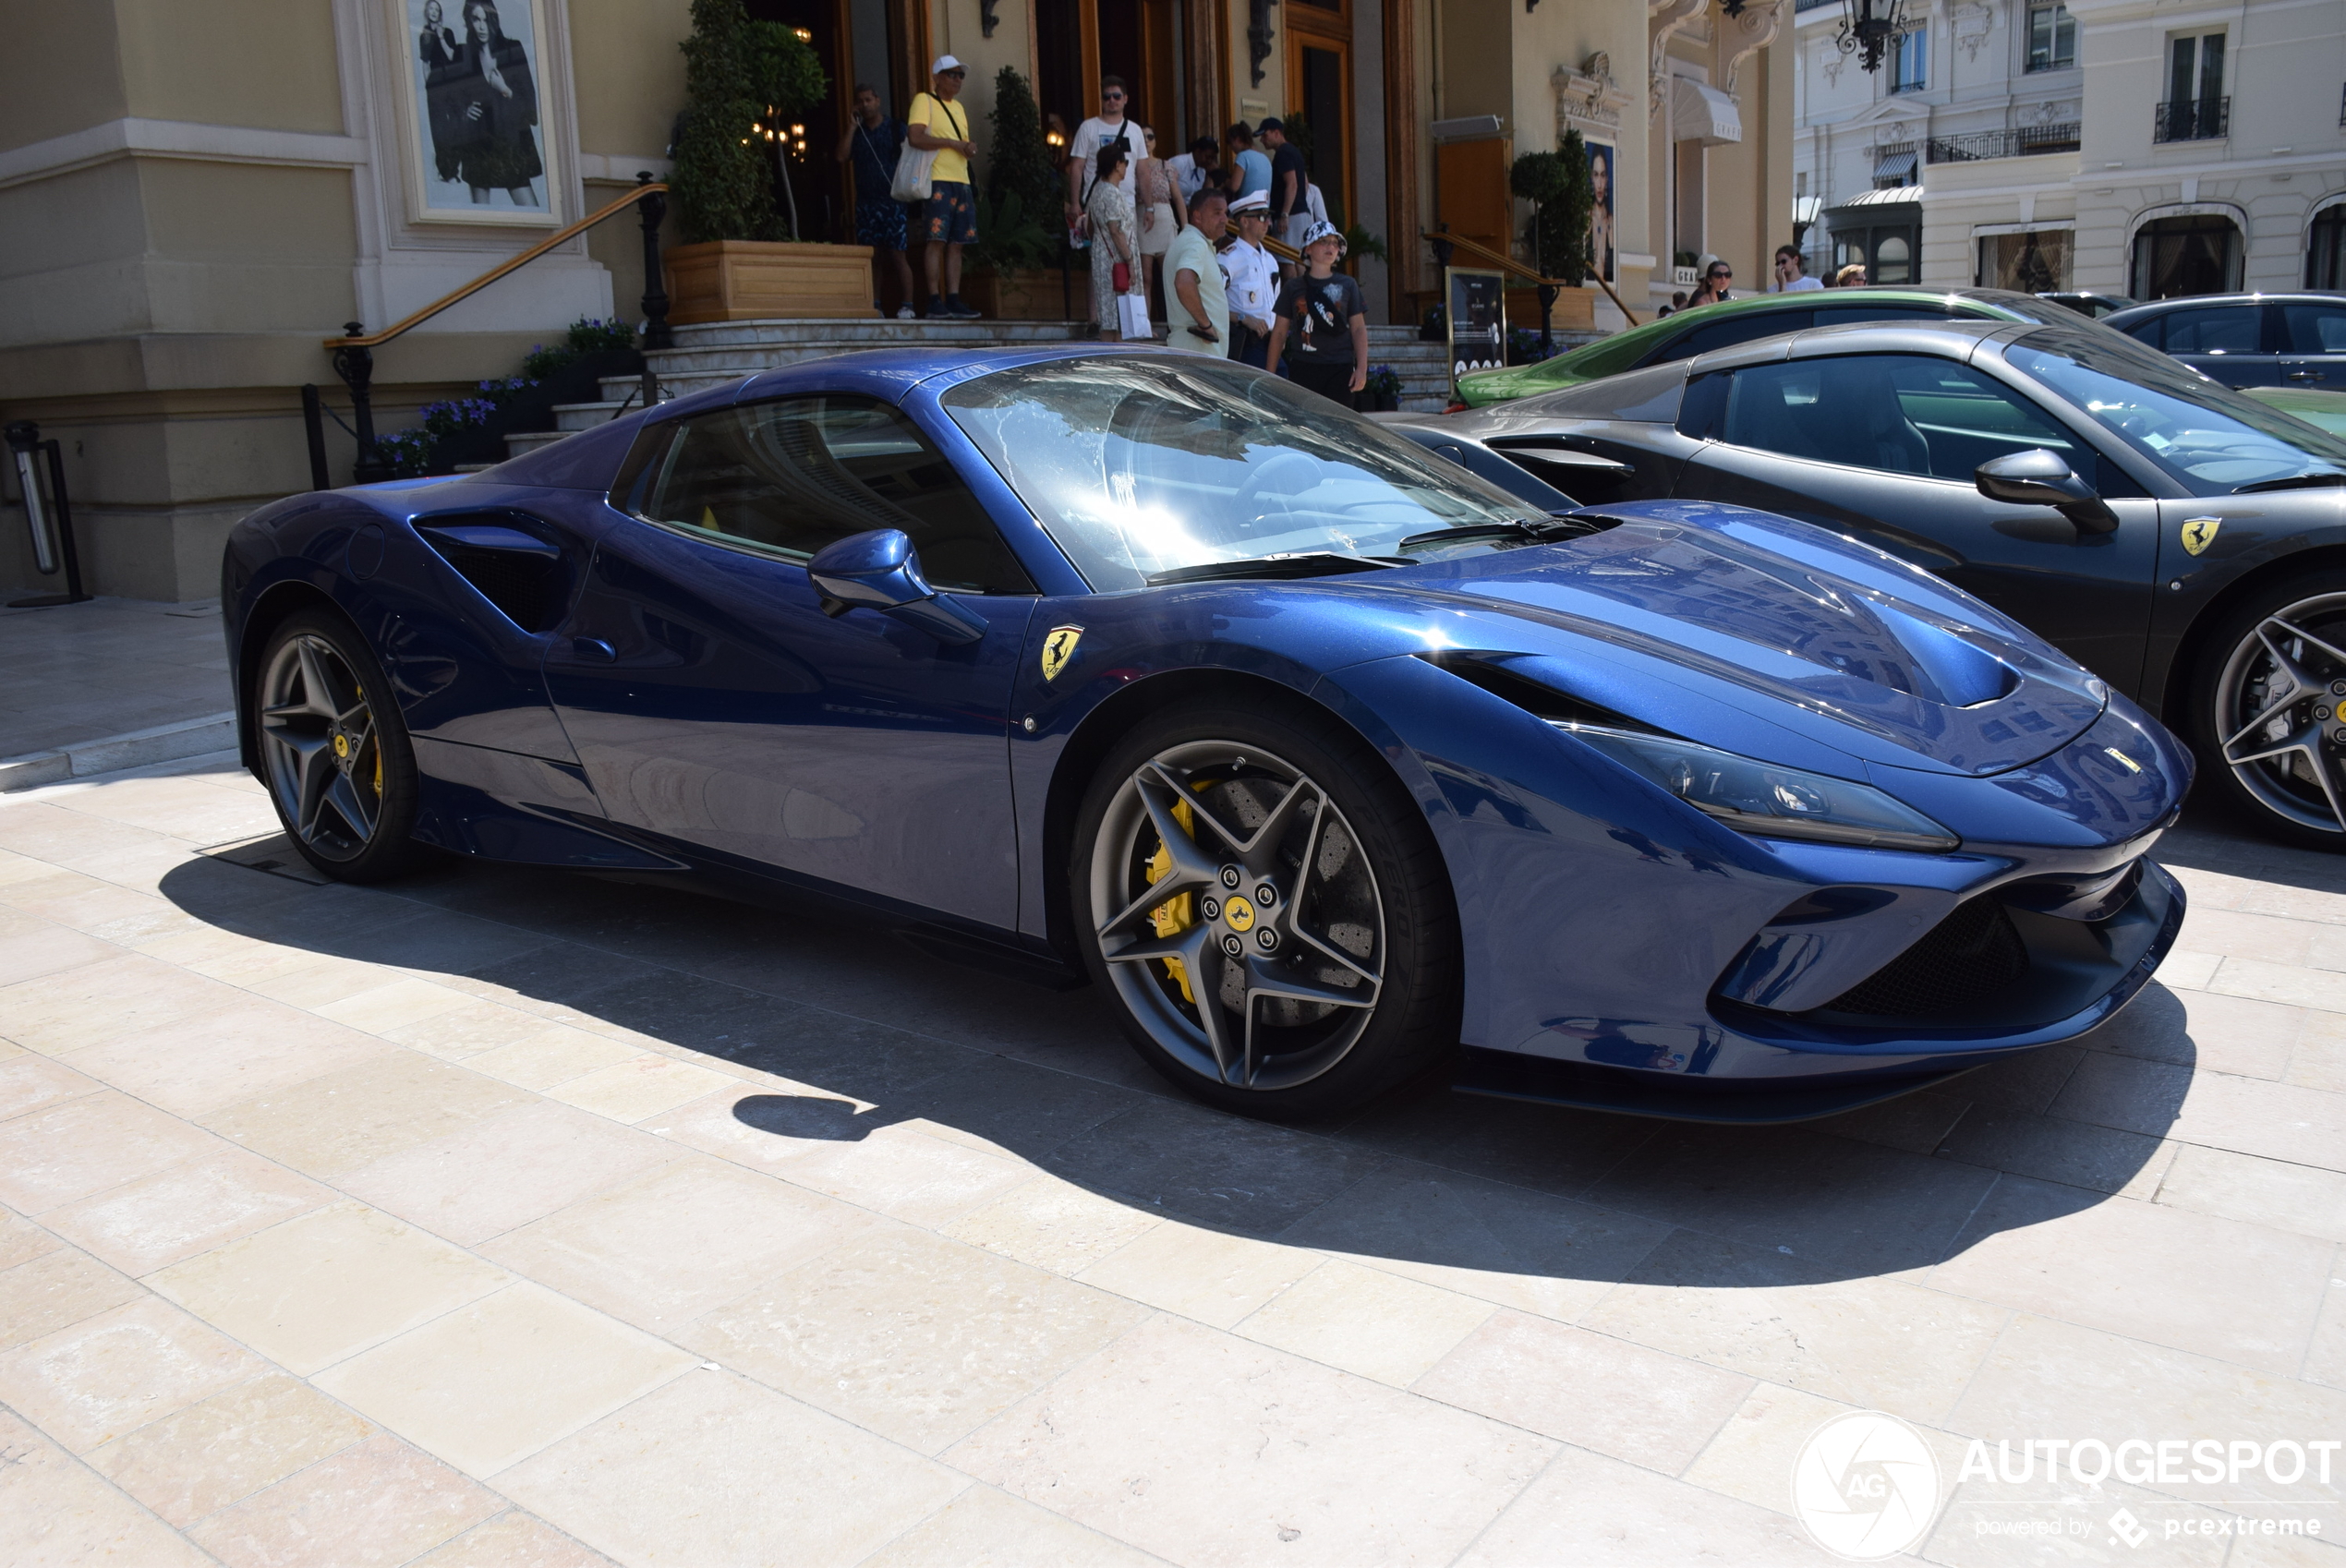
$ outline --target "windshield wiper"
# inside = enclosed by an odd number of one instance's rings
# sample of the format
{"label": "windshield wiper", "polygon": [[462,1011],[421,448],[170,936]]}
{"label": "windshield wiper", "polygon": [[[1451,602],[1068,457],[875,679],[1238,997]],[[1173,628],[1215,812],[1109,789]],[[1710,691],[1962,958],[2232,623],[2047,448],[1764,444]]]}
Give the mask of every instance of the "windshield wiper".
{"label": "windshield wiper", "polygon": [[1146,582],[1152,586],[1222,579],[1296,579],[1351,573],[1418,563],[1402,558],[1361,556],[1322,551],[1276,554],[1258,558],[1198,564],[1147,573]]}
{"label": "windshield wiper", "polygon": [[2231,494],[2259,493],[2292,488],[2327,487],[2346,485],[2346,471],[2331,469],[2311,471],[2267,480],[2252,482],[2236,487]]}
{"label": "windshield wiper", "polygon": [[1562,515],[1536,519],[1523,518],[1431,531],[1405,537],[1395,549],[1405,552],[1419,547],[1493,537],[1516,537],[1537,543],[1573,537],[1593,531],[1585,522]]}

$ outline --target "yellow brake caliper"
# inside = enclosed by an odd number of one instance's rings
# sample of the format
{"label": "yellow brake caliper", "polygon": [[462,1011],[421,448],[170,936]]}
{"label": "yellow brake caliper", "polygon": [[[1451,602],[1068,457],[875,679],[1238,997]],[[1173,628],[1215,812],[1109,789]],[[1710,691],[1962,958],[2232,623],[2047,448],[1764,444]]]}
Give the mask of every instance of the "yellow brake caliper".
{"label": "yellow brake caliper", "polygon": [[[1195,894],[1185,891],[1149,911],[1157,937],[1169,939],[1195,923]],[[1153,885],[1169,875],[1173,867],[1169,845],[1163,842],[1146,867],[1146,878]],[[1181,959],[1169,958],[1163,960],[1169,977],[1179,984],[1185,1001],[1197,1005],[1186,967]],[[1172,813],[1184,833],[1194,838],[1193,808],[1187,801],[1176,801]]]}

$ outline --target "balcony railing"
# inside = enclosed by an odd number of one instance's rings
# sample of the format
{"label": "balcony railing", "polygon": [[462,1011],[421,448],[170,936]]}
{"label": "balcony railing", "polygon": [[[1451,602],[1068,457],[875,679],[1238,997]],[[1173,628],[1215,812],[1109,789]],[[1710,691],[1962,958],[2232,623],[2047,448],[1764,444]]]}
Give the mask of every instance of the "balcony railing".
{"label": "balcony railing", "polygon": [[2230,97],[2162,102],[2156,106],[2154,141],[2160,143],[2224,138],[2228,135]]}
{"label": "balcony railing", "polygon": [[2037,155],[2077,151],[2080,146],[2080,123],[2072,122],[1929,139],[1926,162],[1935,164]]}

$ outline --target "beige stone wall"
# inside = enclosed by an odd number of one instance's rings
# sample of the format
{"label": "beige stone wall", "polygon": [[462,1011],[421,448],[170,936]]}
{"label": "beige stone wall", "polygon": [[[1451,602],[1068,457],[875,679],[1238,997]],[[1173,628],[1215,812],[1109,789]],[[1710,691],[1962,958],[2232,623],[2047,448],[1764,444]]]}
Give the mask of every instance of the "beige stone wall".
{"label": "beige stone wall", "polygon": [[[314,0],[110,0],[115,15],[121,77],[128,114],[139,117],[295,131],[337,133],[344,127],[333,9]],[[40,8],[52,10],[103,10],[108,0],[74,0]]]}
{"label": "beige stone wall", "polygon": [[117,47],[115,7],[102,0],[76,0],[66,5],[48,0],[0,0],[0,32],[10,43],[0,54],[0,150],[26,146],[113,121],[128,112]]}

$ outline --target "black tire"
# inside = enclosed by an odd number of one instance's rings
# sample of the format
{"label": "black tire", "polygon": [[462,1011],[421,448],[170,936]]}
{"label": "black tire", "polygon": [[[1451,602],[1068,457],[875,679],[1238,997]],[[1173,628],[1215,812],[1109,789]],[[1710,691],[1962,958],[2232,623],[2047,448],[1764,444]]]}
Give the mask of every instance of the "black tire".
{"label": "black tire", "polygon": [[[1221,1108],[1280,1121],[1334,1116],[1427,1074],[1458,1046],[1461,947],[1452,885],[1423,814],[1377,752],[1326,713],[1301,702],[1241,698],[1186,700],[1154,716],[1121,740],[1104,760],[1079,811],[1070,861],[1070,907],[1085,962],[1143,1060],[1189,1094]],[[1157,826],[1167,821],[1190,837],[1179,861]],[[1147,905],[1159,886],[1187,889]],[[1143,955],[1179,947],[1186,960]]]}
{"label": "black tire", "polygon": [[420,790],[412,746],[386,678],[364,639],[337,612],[316,608],[293,614],[270,635],[254,671],[252,694],[260,777],[294,847],[313,868],[334,880],[356,883],[378,882],[412,870],[429,851],[411,838]]}
{"label": "black tire", "polygon": [[2346,850],[2346,570],[2329,569],[2268,585],[2235,607],[2209,630],[2187,679],[2186,734],[2201,763],[2202,775],[2225,800],[2279,838],[2316,849]]}

